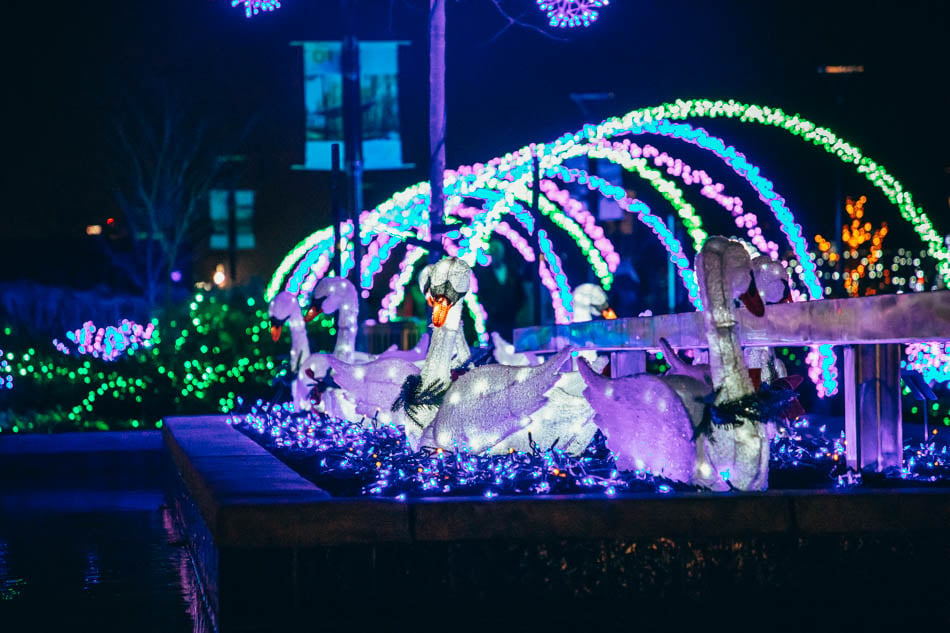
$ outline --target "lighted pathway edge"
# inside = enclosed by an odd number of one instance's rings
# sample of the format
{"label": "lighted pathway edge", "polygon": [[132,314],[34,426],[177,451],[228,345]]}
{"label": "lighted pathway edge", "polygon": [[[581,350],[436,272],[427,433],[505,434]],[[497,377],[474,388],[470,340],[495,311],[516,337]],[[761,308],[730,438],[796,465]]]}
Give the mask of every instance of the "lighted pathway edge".
{"label": "lighted pathway edge", "polygon": [[612,498],[598,495],[576,496],[412,499],[404,502],[375,498],[334,499],[247,437],[226,425],[224,416],[166,418],[164,429],[165,444],[218,547],[299,547],[396,542],[426,542],[503,539],[538,541],[553,539],[624,539],[683,535],[693,538],[756,535],[889,532],[894,531],[947,531],[950,524],[950,491],[893,489],[841,493],[809,490],[737,494],[681,494],[664,497],[625,494]]}

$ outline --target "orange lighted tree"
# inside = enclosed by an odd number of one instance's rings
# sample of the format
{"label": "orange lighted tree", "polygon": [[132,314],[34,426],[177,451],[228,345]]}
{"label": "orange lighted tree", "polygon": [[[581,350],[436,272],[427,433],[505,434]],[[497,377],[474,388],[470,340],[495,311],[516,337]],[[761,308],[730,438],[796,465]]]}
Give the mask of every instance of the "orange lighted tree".
{"label": "orange lighted tree", "polygon": [[[850,297],[856,297],[862,294],[859,284],[862,279],[877,279],[879,283],[866,285],[863,295],[874,295],[882,288],[889,285],[891,271],[880,263],[883,253],[883,240],[888,231],[887,223],[883,221],[878,229],[873,229],[872,224],[864,219],[864,207],[867,199],[864,195],[855,200],[847,198],[845,207],[851,222],[842,228],[842,257],[844,261],[843,279],[846,292]],[[831,266],[837,267],[839,255],[835,253],[831,242],[817,234],[815,238],[822,255]]]}

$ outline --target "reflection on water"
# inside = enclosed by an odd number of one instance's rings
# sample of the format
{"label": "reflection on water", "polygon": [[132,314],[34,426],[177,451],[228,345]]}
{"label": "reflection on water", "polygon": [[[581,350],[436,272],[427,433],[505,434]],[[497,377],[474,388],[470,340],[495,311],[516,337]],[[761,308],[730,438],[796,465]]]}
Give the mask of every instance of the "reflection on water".
{"label": "reflection on water", "polygon": [[51,488],[51,482],[28,477],[13,480],[0,469],[0,631],[6,633],[43,631],[210,632],[201,607],[190,559],[175,533],[170,516],[162,504],[158,475],[143,483],[141,476],[128,481],[129,490],[123,490],[121,468],[102,486],[84,476],[80,466],[68,480],[57,477],[59,487]]}

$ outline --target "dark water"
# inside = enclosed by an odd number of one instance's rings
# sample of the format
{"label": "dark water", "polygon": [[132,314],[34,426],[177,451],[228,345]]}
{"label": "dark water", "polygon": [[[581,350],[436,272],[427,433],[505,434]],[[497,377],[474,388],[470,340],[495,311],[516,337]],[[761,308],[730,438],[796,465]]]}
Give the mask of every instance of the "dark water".
{"label": "dark water", "polygon": [[[190,560],[179,541],[161,493],[163,461],[158,449],[158,436],[132,438],[128,447],[101,453],[84,437],[79,451],[69,438],[50,438],[49,445],[34,453],[30,447],[12,447],[9,438],[0,443],[0,633],[44,631],[151,631],[167,633],[206,630]],[[67,451],[57,453],[54,442]]]}

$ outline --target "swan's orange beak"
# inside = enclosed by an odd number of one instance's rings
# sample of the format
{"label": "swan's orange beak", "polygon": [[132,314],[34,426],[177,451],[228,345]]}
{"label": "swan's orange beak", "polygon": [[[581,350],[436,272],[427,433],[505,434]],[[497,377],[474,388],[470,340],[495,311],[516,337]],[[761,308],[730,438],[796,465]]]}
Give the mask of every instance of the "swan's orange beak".
{"label": "swan's orange beak", "polygon": [[757,289],[754,276],[750,275],[750,284],[747,290],[742,294],[738,298],[752,314],[758,317],[764,316],[765,312],[765,306],[761,296]]}
{"label": "swan's orange beak", "polygon": [[611,307],[607,307],[601,311],[602,318],[609,320],[616,319],[617,317],[616,313]]}
{"label": "swan's orange beak", "polygon": [[317,317],[323,311],[314,306],[310,306],[304,315],[305,322],[309,323]]}
{"label": "swan's orange beak", "polygon": [[282,325],[271,324],[270,331],[272,339],[275,343],[279,341],[282,331]]}
{"label": "swan's orange beak", "polygon": [[433,308],[432,319],[432,323],[437,327],[442,327],[446,320],[450,309],[452,305],[446,297],[440,295],[435,297],[427,294],[427,303]]}

